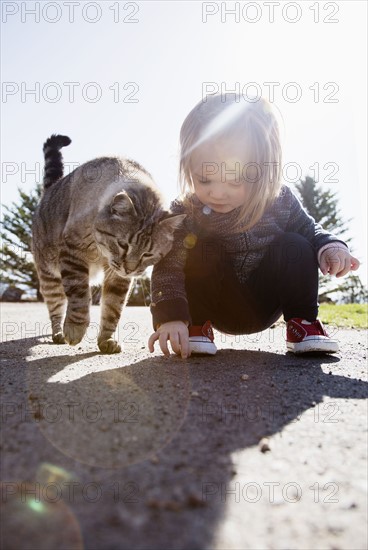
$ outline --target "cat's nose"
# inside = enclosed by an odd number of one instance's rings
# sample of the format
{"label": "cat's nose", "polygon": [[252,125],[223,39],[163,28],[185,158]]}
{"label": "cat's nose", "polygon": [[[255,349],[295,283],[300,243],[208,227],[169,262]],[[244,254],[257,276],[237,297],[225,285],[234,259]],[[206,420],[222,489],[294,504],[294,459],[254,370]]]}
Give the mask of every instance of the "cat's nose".
{"label": "cat's nose", "polygon": [[137,271],[138,265],[134,263],[133,265],[131,262],[126,262],[124,266],[124,267],[126,274],[129,274],[134,273]]}
{"label": "cat's nose", "polygon": [[126,274],[126,275],[130,275],[133,274],[133,275],[137,274],[137,269],[135,268],[131,268],[126,266],[125,265],[124,270]]}

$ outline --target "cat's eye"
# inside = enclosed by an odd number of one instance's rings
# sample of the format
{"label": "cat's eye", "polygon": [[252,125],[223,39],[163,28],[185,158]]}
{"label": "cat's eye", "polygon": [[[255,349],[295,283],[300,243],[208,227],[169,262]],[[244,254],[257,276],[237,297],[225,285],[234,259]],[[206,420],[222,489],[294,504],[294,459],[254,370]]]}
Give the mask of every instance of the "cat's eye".
{"label": "cat's eye", "polygon": [[147,253],[143,253],[141,257],[143,260],[143,258],[145,259],[149,259],[154,257],[154,254],[146,252]]}

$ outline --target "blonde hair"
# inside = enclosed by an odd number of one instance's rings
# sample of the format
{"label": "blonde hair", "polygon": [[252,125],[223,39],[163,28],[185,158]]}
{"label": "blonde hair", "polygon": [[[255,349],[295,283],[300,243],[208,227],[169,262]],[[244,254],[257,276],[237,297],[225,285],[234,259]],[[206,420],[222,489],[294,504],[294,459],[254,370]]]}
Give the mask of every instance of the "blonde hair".
{"label": "blonde hair", "polygon": [[211,139],[235,139],[244,141],[244,150],[247,142],[249,148],[245,152],[251,160],[250,165],[256,165],[259,176],[256,181],[251,180],[249,200],[240,208],[237,229],[246,230],[255,225],[280,192],[281,186],[282,155],[280,131],[280,125],[270,103],[266,99],[261,98],[253,102],[248,102],[242,97],[233,95],[229,96],[217,94],[208,96],[199,102],[188,114],[182,125],[180,133],[180,156],[179,179],[181,191],[185,201],[188,201],[188,191],[194,192],[190,161],[192,153]]}

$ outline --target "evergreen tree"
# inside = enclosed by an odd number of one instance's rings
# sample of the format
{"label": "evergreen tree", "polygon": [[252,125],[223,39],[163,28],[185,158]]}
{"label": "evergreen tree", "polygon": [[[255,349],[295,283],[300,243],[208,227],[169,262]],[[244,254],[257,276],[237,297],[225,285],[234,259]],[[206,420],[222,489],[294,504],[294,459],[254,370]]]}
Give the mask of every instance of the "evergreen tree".
{"label": "evergreen tree", "polygon": [[341,213],[338,207],[338,200],[337,193],[333,192],[329,189],[323,189],[311,176],[306,176],[306,178],[295,185],[302,203],[307,212],[327,231],[332,233],[343,240],[347,243],[351,242],[351,238],[344,236],[349,229],[349,223],[352,218],[346,221],[343,220]]}
{"label": "evergreen tree", "polygon": [[27,287],[31,289],[36,289],[38,299],[42,300],[39,288],[38,277],[31,253],[31,236],[32,220],[35,209],[40,199],[42,186],[38,185],[32,194],[28,194],[18,189],[20,197],[19,204],[13,202],[10,207],[3,206],[5,212],[3,216],[1,235],[0,275],[2,283],[7,283],[11,286]]}

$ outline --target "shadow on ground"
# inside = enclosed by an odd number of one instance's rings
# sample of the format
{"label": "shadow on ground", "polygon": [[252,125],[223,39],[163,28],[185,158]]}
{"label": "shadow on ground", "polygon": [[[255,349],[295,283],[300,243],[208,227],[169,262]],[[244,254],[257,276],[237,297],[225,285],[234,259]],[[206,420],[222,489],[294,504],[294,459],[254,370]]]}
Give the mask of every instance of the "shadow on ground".
{"label": "shadow on ground", "polygon": [[[3,348],[7,358],[3,363],[3,465],[4,513],[3,548],[17,548],[162,549],[210,549],[216,527],[223,516],[225,504],[220,497],[221,487],[228,486],[235,474],[231,456],[234,452],[258,444],[261,438],[277,433],[303,413],[321,403],[324,396],[361,399],[366,396],[367,383],[324,373],[320,364],[331,363],[331,371],[339,359],[333,356],[298,357],[259,351],[222,350],[213,358],[192,358],[185,362],[178,358],[150,357],[122,366],[124,355],[106,357],[94,352],[88,353],[64,346],[54,347],[60,355],[46,356],[42,353],[44,339],[31,338],[4,343]],[[261,470],[263,454],[259,450]]]}

